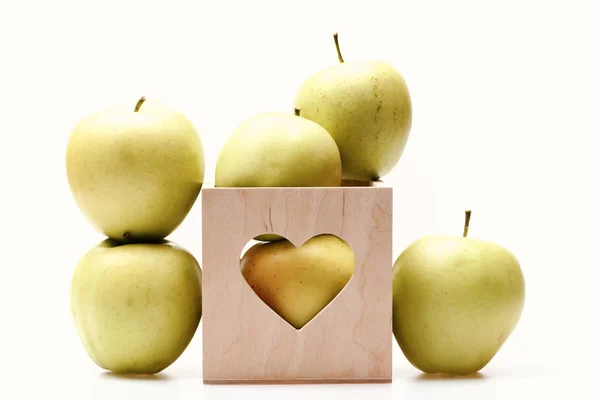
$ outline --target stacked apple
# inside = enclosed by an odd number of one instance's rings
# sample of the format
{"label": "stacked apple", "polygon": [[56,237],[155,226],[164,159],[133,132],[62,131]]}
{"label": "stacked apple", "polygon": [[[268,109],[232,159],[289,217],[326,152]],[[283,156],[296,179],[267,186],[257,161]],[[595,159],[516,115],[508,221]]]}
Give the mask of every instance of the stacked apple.
{"label": "stacked apple", "polygon": [[141,98],[138,102],[114,107],[91,115],[80,121],[73,130],[67,147],[66,162],[68,181],[77,204],[89,222],[108,237],[81,258],[74,273],[71,286],[71,309],[78,333],[89,355],[100,367],[118,373],[156,373],[166,368],[180,356],[192,339],[202,315],[201,270],[197,261],[188,251],[164,239],[181,224],[199,195],[204,178],[204,158],[202,144],[196,129],[184,115],[159,102]]}

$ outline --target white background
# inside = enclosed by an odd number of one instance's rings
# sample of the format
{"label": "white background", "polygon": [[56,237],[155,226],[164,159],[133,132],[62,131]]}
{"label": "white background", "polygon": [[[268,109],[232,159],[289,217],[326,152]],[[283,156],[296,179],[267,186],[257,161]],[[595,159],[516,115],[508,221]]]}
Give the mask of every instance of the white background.
{"label": "white background", "polygon": [[[46,1],[0,0],[0,269],[0,398],[157,398],[221,399],[229,395],[246,398],[368,398],[524,398],[569,395],[591,398],[599,391],[594,382],[598,361],[598,237],[598,195],[600,112],[600,4],[594,0],[412,1],[212,1]],[[406,78],[413,98],[414,122],[408,146],[397,168],[383,179],[394,186],[394,258],[410,243],[426,233],[461,234],[464,208],[473,209],[470,236],[496,241],[512,250],[520,259],[527,283],[527,304],[518,327],[492,362],[473,379],[429,379],[410,366],[394,343],[394,380],[393,385],[225,387],[201,384],[201,328],[180,360],[155,378],[133,380],[114,377],[95,366],[80,343],[69,313],[69,279],[80,256],[103,238],[87,224],[74,203],[66,180],[64,160],[66,142],[75,123],[89,113],[126,100],[133,105],[141,95],[162,99],[184,112],[198,128],[206,153],[206,186],[212,185],[216,158],[225,139],[242,120],[261,111],[291,111],[295,91],[306,76],[338,61],[331,34],[338,30],[345,60],[382,59],[393,63]],[[201,217],[199,200],[184,223],[169,237],[201,258]]]}

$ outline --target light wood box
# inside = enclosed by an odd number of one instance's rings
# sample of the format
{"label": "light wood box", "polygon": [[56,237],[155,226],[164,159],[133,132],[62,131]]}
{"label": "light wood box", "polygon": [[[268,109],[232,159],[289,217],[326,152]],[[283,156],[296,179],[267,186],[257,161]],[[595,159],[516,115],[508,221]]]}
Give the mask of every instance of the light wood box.
{"label": "light wood box", "polygon": [[[203,268],[203,378],[205,383],[261,383],[390,382],[392,374],[392,189],[378,184],[368,187],[288,188],[206,188],[202,190]],[[279,233],[298,247],[316,234],[329,233],[344,239],[354,250],[356,271],[346,286],[332,302],[300,330],[296,330],[262,302],[245,281],[240,270],[240,253],[251,238],[263,233]]]}

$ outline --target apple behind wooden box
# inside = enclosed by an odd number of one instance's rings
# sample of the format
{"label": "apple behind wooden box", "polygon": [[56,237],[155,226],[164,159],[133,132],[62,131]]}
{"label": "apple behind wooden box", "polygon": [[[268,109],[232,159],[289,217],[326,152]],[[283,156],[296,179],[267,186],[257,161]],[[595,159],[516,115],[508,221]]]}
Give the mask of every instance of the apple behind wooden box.
{"label": "apple behind wooden box", "polygon": [[[206,188],[202,190],[203,236],[203,377],[205,383],[241,383],[392,382],[392,336],[391,332],[392,302],[392,188],[377,184],[370,187],[281,188]],[[298,247],[315,235],[329,233],[345,239],[355,254],[355,273],[340,294],[303,328],[297,331],[260,300],[243,278],[240,268],[240,253],[250,239],[262,233],[275,233],[284,236]]]}

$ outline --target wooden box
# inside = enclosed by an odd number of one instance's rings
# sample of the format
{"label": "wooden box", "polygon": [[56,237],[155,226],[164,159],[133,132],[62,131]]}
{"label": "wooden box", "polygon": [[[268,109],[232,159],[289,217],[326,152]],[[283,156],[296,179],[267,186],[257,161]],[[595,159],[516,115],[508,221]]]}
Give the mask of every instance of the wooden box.
{"label": "wooden box", "polygon": [[[203,278],[203,378],[205,383],[280,383],[321,382],[391,382],[392,362],[392,188],[375,185],[370,187],[291,188],[206,188],[202,190],[203,252],[202,260]],[[296,330],[262,302],[249,286],[241,274],[240,255],[249,240],[262,233],[275,233],[284,236],[298,247],[315,235],[326,233],[337,235],[350,245],[355,255],[355,272],[347,285],[332,302],[300,330]]]}

